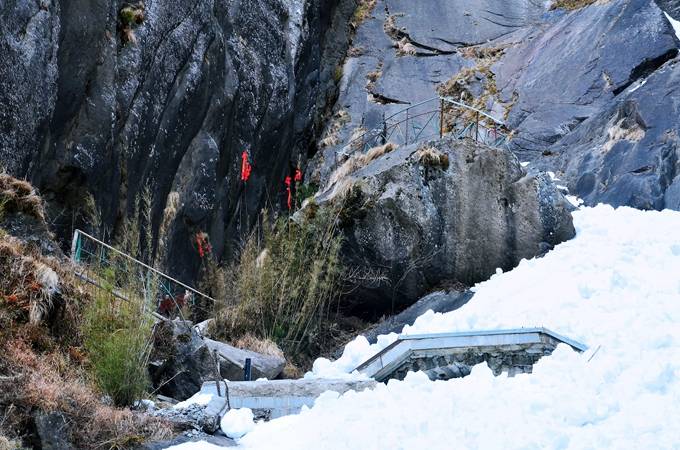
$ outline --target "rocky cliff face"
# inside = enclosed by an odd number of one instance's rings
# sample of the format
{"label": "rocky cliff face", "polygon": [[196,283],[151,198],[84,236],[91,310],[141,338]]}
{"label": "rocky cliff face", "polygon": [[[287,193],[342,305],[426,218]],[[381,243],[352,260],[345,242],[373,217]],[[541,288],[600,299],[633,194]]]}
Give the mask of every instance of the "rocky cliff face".
{"label": "rocky cliff face", "polygon": [[[147,188],[150,195],[154,247],[162,243],[165,269],[181,279],[195,283],[202,267],[194,236],[207,233],[216,259],[229,259],[235,252],[235,238],[248,230],[262,206],[284,207],[285,197],[284,177],[301,163],[309,181],[326,187],[334,170],[359,148],[346,145],[363,130],[379,126],[384,119],[407,106],[441,94],[455,97],[503,120],[512,137],[509,146],[545,189],[553,189],[540,170],[551,170],[590,205],[600,201],[643,208],[680,208],[680,165],[678,161],[677,38],[664,10],[678,18],[675,2],[644,0],[581,1],[579,9],[567,10],[531,0],[489,1],[467,0],[297,0],[119,1],[7,0],[0,9],[0,161],[13,174],[30,178],[47,201],[54,231],[66,242],[73,228],[87,226],[94,211],[100,211],[103,226],[110,234],[122,228]],[[519,255],[537,254],[540,240],[492,259],[504,268]],[[413,301],[423,286],[432,286],[424,272],[406,283],[413,292],[403,298]],[[479,255],[472,255],[457,280],[478,279]],[[254,173],[245,185],[240,179],[240,154],[247,150]],[[515,183],[519,173],[513,162],[498,175]],[[407,245],[394,246],[394,252],[412,257]],[[430,201],[438,212],[448,200],[443,198]],[[459,227],[475,227],[472,215]],[[540,201],[532,214],[542,218]]]}
{"label": "rocky cliff face", "polygon": [[[277,206],[284,179],[317,132],[327,103],[334,97],[334,68],[344,55],[350,33],[348,20],[355,8],[354,0],[239,0],[122,2],[115,0],[101,2],[48,0],[37,2],[10,0],[1,6],[0,69],[0,161],[11,173],[30,178],[50,205],[56,231],[65,240],[74,227],[83,226],[88,193],[94,197],[106,228],[112,230],[131,214],[145,186],[151,193],[153,230],[167,243],[168,269],[182,279],[194,279],[199,262],[191,237],[198,232],[208,232],[217,256],[230,252],[231,239],[245,229],[265,202]],[[250,156],[254,170],[246,188],[240,180],[240,155],[245,150]]]}
{"label": "rocky cliff face", "polygon": [[345,254],[353,267],[382,268],[387,281],[375,284],[374,280],[364,283],[352,295],[359,300],[356,308],[379,312],[401,310],[435,287],[440,287],[453,280],[470,285],[486,279],[499,268],[508,270],[516,266],[522,258],[532,258],[575,235],[570,213],[572,208],[546,174],[526,175],[515,156],[509,150],[487,147],[468,140],[447,138],[398,148],[387,152],[343,178],[339,178],[316,199],[322,204],[340,198],[341,192],[347,192],[343,224],[346,236]]}
{"label": "rocky cliff face", "polygon": [[[663,10],[678,16],[675,2],[644,0],[622,0],[603,2],[565,2],[581,6],[571,11],[551,6],[551,2],[514,1],[502,2],[454,1],[409,2],[378,0],[372,14],[359,28],[345,65],[334,121],[329,125],[310,173],[323,185],[337,164],[338,156],[355,150],[346,144],[361,130],[374,128],[397,111],[438,94],[450,95],[504,120],[513,137],[509,145],[522,161],[530,161],[530,170],[549,170],[557,173],[574,193],[583,197],[587,204],[601,202],[645,208],[677,208],[677,121],[670,123],[669,118],[677,115],[674,70],[679,41]],[[640,124],[628,133],[627,124],[617,125],[626,114],[634,114]]]}

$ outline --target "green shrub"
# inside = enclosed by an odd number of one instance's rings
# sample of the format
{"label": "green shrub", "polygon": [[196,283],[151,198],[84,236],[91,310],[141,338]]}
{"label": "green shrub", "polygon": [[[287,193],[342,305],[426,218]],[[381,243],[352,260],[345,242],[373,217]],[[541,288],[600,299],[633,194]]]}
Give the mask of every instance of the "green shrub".
{"label": "green shrub", "polygon": [[259,338],[272,340],[288,355],[297,355],[318,344],[315,340],[323,332],[322,325],[331,312],[330,308],[338,298],[342,269],[339,256],[342,241],[336,230],[339,210],[333,208],[323,209],[311,205],[301,212],[302,217],[295,221],[286,218],[270,223],[265,212],[262,227],[251,235],[245,244],[238,263],[229,271],[227,303],[217,315],[215,330],[227,339],[235,340],[249,333]]}
{"label": "green shrub", "polygon": [[[148,370],[148,361],[152,348],[152,330],[154,322],[151,312],[155,310],[155,298],[159,290],[159,280],[148,271],[140,272],[138,267],[128,259],[110,251],[99,259],[100,266],[90,264],[91,274],[102,288],[93,290],[93,300],[85,311],[85,321],[83,329],[84,343],[89,356],[91,369],[100,388],[119,406],[127,406],[142,398],[150,386]],[[136,258],[146,257],[150,261],[150,207],[151,201],[149,192],[146,188],[140,195],[131,219],[126,220],[122,228],[119,246],[127,253]]]}
{"label": "green shrub", "polygon": [[148,360],[151,349],[151,334],[154,320],[149,314],[146,300],[141,296],[131,296],[128,301],[122,300],[113,295],[112,291],[98,290],[86,311],[84,328],[85,346],[88,352],[91,367],[100,388],[111,397],[115,404],[119,406],[130,405],[144,396],[150,385],[148,370]]}

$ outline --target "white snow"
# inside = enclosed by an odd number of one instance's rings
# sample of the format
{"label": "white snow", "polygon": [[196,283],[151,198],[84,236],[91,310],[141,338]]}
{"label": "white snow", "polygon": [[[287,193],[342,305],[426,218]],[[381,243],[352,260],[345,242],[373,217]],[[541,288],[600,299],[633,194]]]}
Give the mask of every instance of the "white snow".
{"label": "white snow", "polygon": [[205,441],[199,441],[197,442],[189,442],[168,447],[164,450],[219,450],[224,448],[224,447],[212,444]]}
{"label": "white snow", "polygon": [[664,13],[666,17],[672,26],[678,39],[680,39],[680,21],[676,20],[669,15],[669,14],[664,11]]}
{"label": "white snow", "polygon": [[222,418],[220,422],[220,427],[224,434],[233,439],[237,439],[240,438],[249,432],[254,428],[254,416],[250,408],[241,408],[239,409],[230,409]]}
{"label": "white snow", "polygon": [[180,409],[185,408],[194,404],[203,406],[207,405],[211,402],[213,398],[213,394],[199,391],[187,400],[178,403],[173,406],[174,409]]}
{"label": "white snow", "polygon": [[[475,297],[461,309],[445,314],[425,313],[411,326],[404,327],[404,334],[542,326],[589,345],[590,349],[581,355],[562,345],[534,366],[534,374],[494,377],[485,365],[476,366],[467,378],[433,382],[421,373],[410,374],[403,382],[394,380],[371,391],[323,394],[311,409],[303,409],[302,413],[259,424],[238,442],[245,449],[448,449],[452,448],[487,449],[588,449],[592,448],[639,449],[679,449],[680,397],[680,212],[649,212],[601,205],[594,208],[583,208],[573,213],[578,236],[556,247],[543,258],[521,262],[515,270],[497,274],[475,287]],[[338,362],[316,361],[313,376],[332,376],[349,371],[394,339],[393,335],[370,347],[362,337],[350,343]]]}
{"label": "white snow", "polygon": [[572,195],[565,195],[565,197],[573,206],[577,207],[581,207],[584,203],[584,201],[580,198],[576,196]]}

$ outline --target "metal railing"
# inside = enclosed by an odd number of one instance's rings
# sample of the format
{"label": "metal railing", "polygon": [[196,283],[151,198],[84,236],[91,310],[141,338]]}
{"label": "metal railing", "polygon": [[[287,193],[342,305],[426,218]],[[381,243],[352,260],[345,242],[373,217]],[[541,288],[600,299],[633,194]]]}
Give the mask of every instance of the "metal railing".
{"label": "metal railing", "polygon": [[489,146],[498,147],[506,145],[510,136],[505,122],[483,111],[448,97],[439,96],[413,104],[383,119],[378,126],[370,130],[365,131],[352,139],[336,153],[347,156],[354,151],[365,151],[371,148],[391,142],[400,145],[406,145],[429,139],[438,138],[451,134],[460,139],[465,138],[470,138]]}
{"label": "metal railing", "polygon": [[131,296],[143,295],[152,300],[156,309],[152,314],[158,318],[168,317],[172,314],[177,314],[184,319],[181,311],[182,307],[203,309],[196,301],[198,297],[214,303],[214,299],[207,295],[180,281],[121,251],[81,230],[75,230],[72,241],[71,258],[76,267],[76,276],[96,289],[103,290],[117,298],[127,301]]}

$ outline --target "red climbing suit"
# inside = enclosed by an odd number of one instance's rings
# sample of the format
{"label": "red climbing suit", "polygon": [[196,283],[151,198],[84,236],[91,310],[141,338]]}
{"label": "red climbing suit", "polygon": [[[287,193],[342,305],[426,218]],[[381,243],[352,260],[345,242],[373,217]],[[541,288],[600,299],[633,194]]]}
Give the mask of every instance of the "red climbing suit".
{"label": "red climbing suit", "polygon": [[249,161],[248,154],[246,151],[243,151],[241,157],[242,161],[241,170],[241,180],[245,182],[249,179],[250,176],[252,171],[252,167]]}
{"label": "red climbing suit", "polygon": [[200,232],[196,234],[196,241],[198,252],[200,257],[203,258],[212,251],[211,246],[209,242],[205,233]]}

